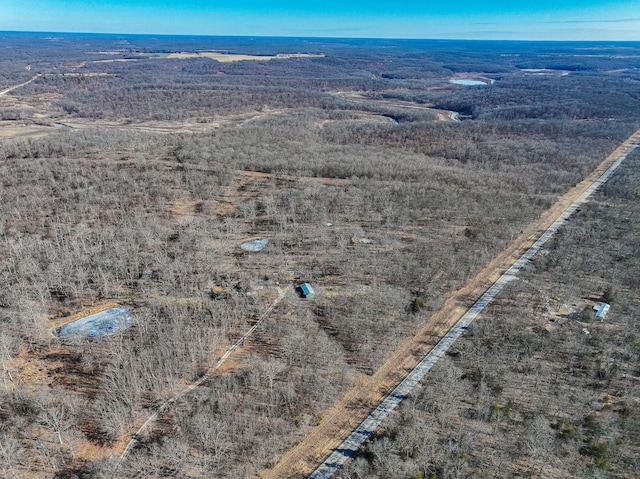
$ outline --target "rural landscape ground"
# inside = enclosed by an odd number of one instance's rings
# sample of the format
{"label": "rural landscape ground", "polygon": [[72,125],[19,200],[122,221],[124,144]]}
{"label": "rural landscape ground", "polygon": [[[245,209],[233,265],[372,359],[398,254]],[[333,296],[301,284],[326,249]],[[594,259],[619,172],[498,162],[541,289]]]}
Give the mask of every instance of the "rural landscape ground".
{"label": "rural landscape ground", "polygon": [[[532,239],[602,171],[618,147],[640,129],[640,44],[214,38],[0,33],[0,325],[0,476],[17,478],[212,477],[306,477],[410,370]],[[637,221],[640,153],[635,149],[612,178],[505,289],[359,453],[336,474],[340,477],[599,477],[638,477],[640,451],[640,366]],[[56,328],[115,306],[131,312],[134,327],[103,337],[57,337]],[[605,323],[593,321],[592,306],[606,300],[612,305]],[[269,240],[262,252],[244,251],[239,245],[256,238]],[[304,281],[314,285],[316,297],[304,300],[294,289]]]}

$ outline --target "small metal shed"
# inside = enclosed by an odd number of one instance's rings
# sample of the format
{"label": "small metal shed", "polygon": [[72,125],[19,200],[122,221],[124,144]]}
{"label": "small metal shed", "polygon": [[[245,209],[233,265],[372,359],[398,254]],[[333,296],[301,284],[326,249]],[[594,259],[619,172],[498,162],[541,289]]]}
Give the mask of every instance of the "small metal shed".
{"label": "small metal shed", "polygon": [[595,318],[599,321],[603,321],[605,318],[607,314],[610,307],[610,305],[606,303],[602,303],[602,304],[598,306],[594,306],[594,310],[596,311]]}
{"label": "small metal shed", "polygon": [[300,289],[304,298],[310,299],[314,297],[315,296],[315,292],[309,283],[304,283],[300,285]]}

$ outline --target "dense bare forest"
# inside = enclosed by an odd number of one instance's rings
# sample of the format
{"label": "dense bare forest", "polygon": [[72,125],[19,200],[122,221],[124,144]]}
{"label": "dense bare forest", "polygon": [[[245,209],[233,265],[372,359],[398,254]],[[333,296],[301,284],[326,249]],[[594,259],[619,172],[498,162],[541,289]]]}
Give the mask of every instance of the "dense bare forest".
{"label": "dense bare forest", "polygon": [[[507,244],[562,193],[579,181],[640,125],[640,46],[633,44],[566,44],[93,36],[2,33],[0,37],[0,91],[23,84],[0,97],[0,422],[0,474],[7,477],[255,477],[322,420],[323,412],[360,379],[376,370],[396,347],[432,315],[446,297]],[[494,307],[419,392],[343,474],[347,477],[508,477],[512,474],[534,477],[633,477],[638,448],[637,427],[637,340],[629,337],[638,304],[632,209],[638,184],[631,164],[589,209]],[[563,330],[547,332],[540,312],[548,296],[580,306],[580,299],[609,288],[617,293],[612,325],[596,325],[583,337],[572,318]],[[190,394],[175,402],[120,462],[124,446],[149,415],[207,371],[264,312],[282,290],[286,296],[226,365]],[[56,338],[55,328],[110,305],[123,305],[133,314],[135,326],[124,333],[102,338]],[[265,60],[219,61],[196,53],[264,55]],[[256,237],[270,240],[263,252],[247,253],[238,246]],[[318,290],[314,300],[301,300],[293,288],[306,280]],[[457,85],[449,80],[474,80],[482,85]],[[267,59],[280,53],[314,55]]]}
{"label": "dense bare forest", "polygon": [[[636,153],[604,190],[577,215],[547,249],[533,261],[521,278],[510,286],[424,382],[392,421],[338,477],[635,477],[640,469],[638,435],[640,428],[638,377],[639,345],[636,322],[640,312],[638,292],[638,193],[640,156]],[[609,300],[613,309],[603,322],[594,321],[591,304]]]}

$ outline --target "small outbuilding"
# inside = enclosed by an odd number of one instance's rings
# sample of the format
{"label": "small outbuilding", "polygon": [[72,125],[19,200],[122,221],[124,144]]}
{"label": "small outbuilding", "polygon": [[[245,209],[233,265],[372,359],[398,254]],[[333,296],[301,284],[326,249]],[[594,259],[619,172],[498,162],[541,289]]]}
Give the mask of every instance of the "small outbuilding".
{"label": "small outbuilding", "polygon": [[603,303],[598,306],[594,306],[593,308],[596,312],[595,316],[596,320],[600,321],[604,321],[605,318],[609,310],[610,306],[610,305],[606,303]]}
{"label": "small outbuilding", "polygon": [[302,283],[299,288],[303,298],[311,299],[315,296],[315,292],[309,283]]}

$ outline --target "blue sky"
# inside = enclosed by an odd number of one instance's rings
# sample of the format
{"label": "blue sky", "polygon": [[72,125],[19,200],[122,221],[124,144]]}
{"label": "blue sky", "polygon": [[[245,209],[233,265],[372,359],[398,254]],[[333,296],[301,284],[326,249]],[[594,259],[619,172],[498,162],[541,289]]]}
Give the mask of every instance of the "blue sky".
{"label": "blue sky", "polygon": [[420,38],[559,40],[640,40],[640,0],[540,0],[536,1],[490,0],[421,0],[319,0],[312,2],[304,0],[190,0],[0,0],[0,30],[117,33],[220,35]]}

